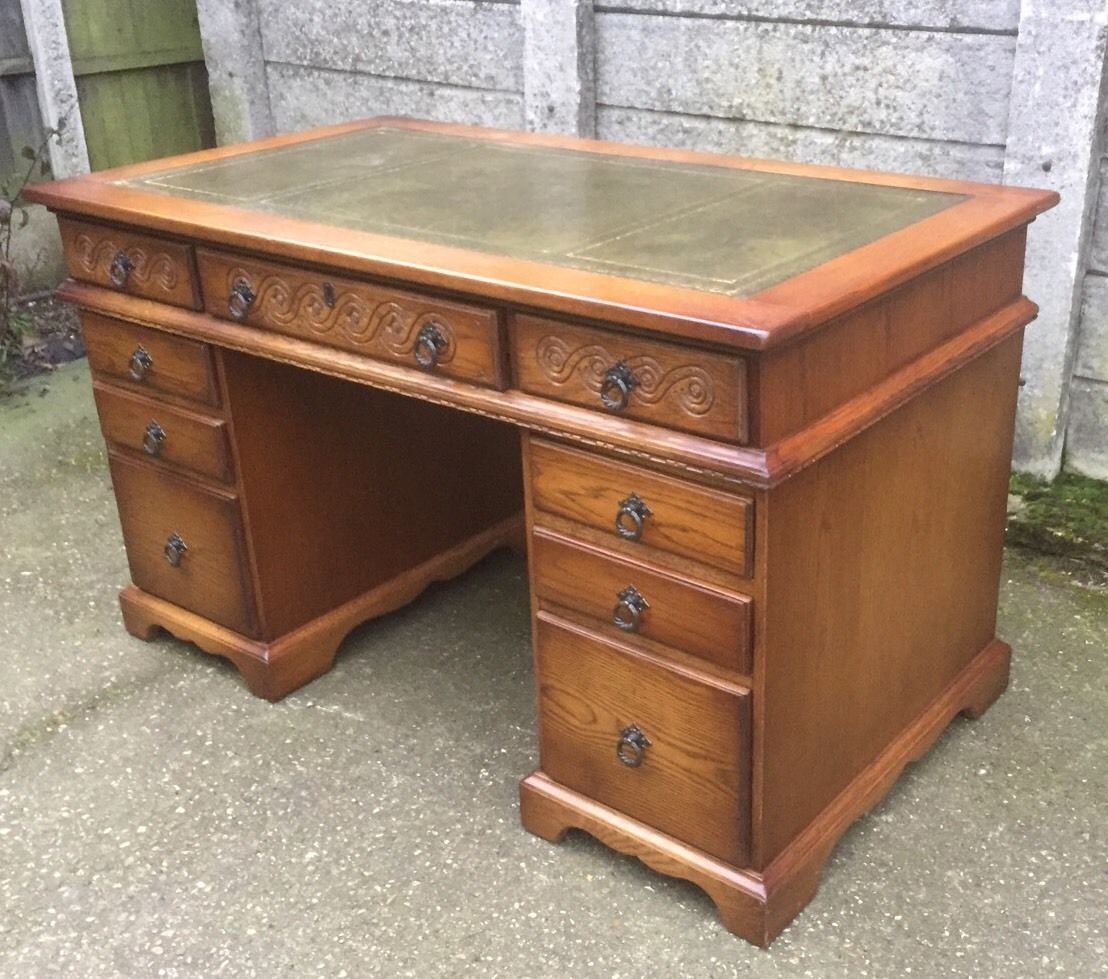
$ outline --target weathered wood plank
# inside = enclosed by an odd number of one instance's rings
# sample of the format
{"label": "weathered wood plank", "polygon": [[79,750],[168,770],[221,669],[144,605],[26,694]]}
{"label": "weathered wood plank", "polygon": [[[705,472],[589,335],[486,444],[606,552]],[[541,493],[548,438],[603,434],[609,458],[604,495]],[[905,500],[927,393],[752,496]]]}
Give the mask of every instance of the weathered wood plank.
{"label": "weathered wood plank", "polygon": [[214,131],[203,63],[152,67],[130,72],[118,72],[83,76],[77,81],[86,126],[90,163],[94,170],[193,150],[214,145]]}
{"label": "weathered wood plank", "polygon": [[999,145],[1005,143],[1008,97],[1016,40],[1009,36],[885,30],[603,13],[597,17],[597,61],[598,101],[606,105],[660,110],[842,130]]}

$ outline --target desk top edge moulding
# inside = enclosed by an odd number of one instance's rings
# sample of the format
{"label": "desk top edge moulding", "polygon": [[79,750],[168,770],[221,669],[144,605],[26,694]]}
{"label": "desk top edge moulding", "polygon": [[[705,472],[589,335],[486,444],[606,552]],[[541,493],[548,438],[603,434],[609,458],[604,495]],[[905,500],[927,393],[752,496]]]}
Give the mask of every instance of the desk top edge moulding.
{"label": "desk top edge moulding", "polygon": [[575,828],[709,893],[729,931],[766,946],[811,899],[835,842],[961,714],[978,717],[1006,688],[1011,650],[994,633],[1023,332],[1038,310],[1022,293],[1027,224],[1059,200],[1050,192],[381,117],[32,186],[26,195],[57,213],[69,274],[58,293],[79,308],[131,576],[120,597],[125,629],[147,641],[163,630],[234,663],[252,693],[275,701],[327,671],[347,633],[505,546],[527,549],[539,764],[519,785],[523,826],[551,842]]}

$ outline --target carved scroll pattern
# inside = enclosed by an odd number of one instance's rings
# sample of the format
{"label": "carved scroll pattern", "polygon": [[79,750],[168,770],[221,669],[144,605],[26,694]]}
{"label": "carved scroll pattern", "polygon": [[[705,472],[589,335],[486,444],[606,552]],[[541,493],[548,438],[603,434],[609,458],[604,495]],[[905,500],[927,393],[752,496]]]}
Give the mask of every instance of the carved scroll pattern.
{"label": "carved scroll pattern", "polygon": [[106,279],[111,262],[122,249],[134,265],[128,276],[128,282],[144,286],[152,282],[168,293],[176,289],[179,279],[178,266],[171,256],[163,252],[148,253],[143,247],[136,245],[124,248],[110,238],[102,238],[97,241],[87,234],[82,232],[76,235],[73,241],[73,253],[82,268],[91,275]]}
{"label": "carved scroll pattern", "polygon": [[312,334],[322,338],[337,337],[356,347],[373,349],[401,358],[409,358],[413,353],[419,330],[426,322],[433,320],[447,339],[447,348],[441,352],[438,360],[440,364],[449,363],[454,357],[456,346],[453,329],[444,316],[436,310],[418,310],[394,300],[373,301],[362,294],[349,290],[335,291],[331,305],[326,300],[322,285],[308,280],[295,287],[278,274],[266,274],[255,284],[257,278],[241,267],[231,267],[227,275],[227,290],[239,279],[245,279],[256,294],[249,317],[257,318],[286,332],[295,333],[303,326]]}
{"label": "carved scroll pattern", "polygon": [[652,406],[670,395],[679,407],[690,415],[701,416],[709,413],[715,401],[715,390],[712,378],[705,370],[694,365],[685,365],[665,370],[657,360],[645,355],[619,358],[597,343],[574,348],[557,335],[547,335],[536,346],[536,362],[546,378],[554,384],[563,385],[576,375],[587,388],[599,395],[606,371],[620,359],[630,369],[637,383],[632,392],[632,400]]}

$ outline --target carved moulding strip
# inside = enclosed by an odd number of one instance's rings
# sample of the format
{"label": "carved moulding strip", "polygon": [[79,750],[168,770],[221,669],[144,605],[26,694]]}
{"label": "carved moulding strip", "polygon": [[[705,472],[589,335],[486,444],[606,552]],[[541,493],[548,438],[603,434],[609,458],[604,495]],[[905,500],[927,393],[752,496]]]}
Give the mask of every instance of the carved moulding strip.
{"label": "carved moulding strip", "polygon": [[654,358],[644,355],[619,358],[601,345],[593,343],[574,348],[558,335],[546,335],[536,345],[536,362],[543,374],[554,385],[564,385],[575,376],[592,392],[599,394],[607,371],[614,363],[621,362],[630,369],[636,382],[632,397],[641,404],[654,405],[672,394],[672,400],[689,415],[698,416],[708,414],[715,402],[715,390],[712,378],[705,370],[694,365],[683,365],[667,370]]}
{"label": "carved moulding strip", "polygon": [[128,274],[129,280],[144,286],[152,281],[167,292],[175,289],[178,283],[178,266],[167,253],[159,252],[148,253],[143,247],[136,245],[124,247],[107,237],[94,240],[88,233],[80,232],[73,238],[73,253],[82,268],[91,275],[107,278],[109,266],[120,251],[124,251],[134,266]]}
{"label": "carved moulding strip", "polygon": [[295,287],[280,275],[267,272],[259,280],[241,265],[227,269],[227,292],[238,280],[245,279],[256,292],[251,312],[285,332],[299,332],[301,327],[311,334],[324,338],[336,335],[354,347],[376,349],[404,359],[413,353],[420,327],[433,320],[447,340],[447,345],[438,358],[440,365],[453,360],[456,348],[454,331],[441,312],[430,310],[420,311],[391,299],[374,300],[359,292],[347,289],[332,290],[326,295],[322,285],[308,280]]}

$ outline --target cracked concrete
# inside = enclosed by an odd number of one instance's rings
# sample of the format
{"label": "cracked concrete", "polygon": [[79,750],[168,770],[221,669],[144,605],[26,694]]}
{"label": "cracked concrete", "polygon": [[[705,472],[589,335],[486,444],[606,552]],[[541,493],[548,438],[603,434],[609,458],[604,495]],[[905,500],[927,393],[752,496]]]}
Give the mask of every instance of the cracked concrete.
{"label": "cracked concrete", "polygon": [[228,665],[168,638],[147,645],[123,633],[114,596],[127,574],[83,361],[0,404],[0,861],[0,977],[474,976],[479,977],[843,977],[1090,977],[1108,974],[1108,595],[1076,587],[1052,566],[1010,554],[1002,588],[1001,634],[1017,648],[1011,689],[979,722],[960,721],[840,843],[815,901],[765,954],[725,933],[706,896],[576,834],[556,847],[527,835],[518,825],[515,782],[535,761],[525,568],[513,555],[496,554],[461,579],[433,589],[407,609],[357,630],[331,673],[275,706],[251,697]]}

